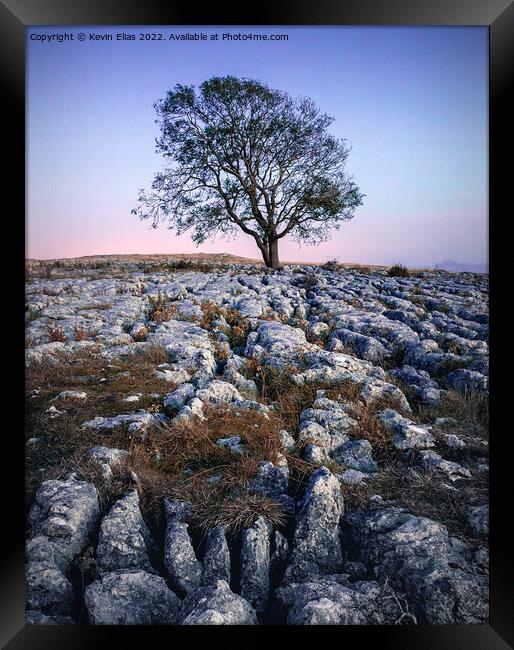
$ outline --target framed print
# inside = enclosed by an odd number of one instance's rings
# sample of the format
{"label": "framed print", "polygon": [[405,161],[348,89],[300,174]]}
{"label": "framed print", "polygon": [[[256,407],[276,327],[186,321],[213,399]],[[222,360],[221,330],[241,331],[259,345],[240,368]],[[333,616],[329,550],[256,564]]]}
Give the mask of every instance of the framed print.
{"label": "framed print", "polygon": [[12,339],[22,341],[24,358],[8,364],[24,401],[25,436],[10,430],[5,458],[20,458],[6,502],[10,529],[17,530],[2,558],[2,641],[6,648],[95,646],[120,635],[138,644],[154,632],[181,636],[212,626],[245,634],[270,628],[342,628],[340,633],[393,648],[507,648],[512,642],[512,559],[504,527],[509,457],[497,418],[502,406],[496,309],[498,254],[491,246],[505,210],[508,168],[499,161],[512,142],[507,89],[512,72],[513,5],[501,0],[485,3],[281,3],[250,15],[212,7],[198,16],[187,5],[5,2],[1,6],[8,135],[8,195],[14,199],[15,234],[7,246],[12,257]]}

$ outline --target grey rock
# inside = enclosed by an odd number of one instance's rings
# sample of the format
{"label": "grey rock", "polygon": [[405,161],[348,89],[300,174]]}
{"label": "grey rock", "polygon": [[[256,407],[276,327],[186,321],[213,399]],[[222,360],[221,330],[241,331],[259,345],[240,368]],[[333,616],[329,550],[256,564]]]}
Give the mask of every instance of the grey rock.
{"label": "grey rock", "polygon": [[373,363],[378,363],[387,356],[387,348],[375,338],[361,334],[345,329],[338,329],[330,337],[328,349],[338,351],[337,341],[341,341],[345,345],[351,345],[355,350],[358,357]]}
{"label": "grey rock", "polygon": [[487,503],[482,505],[474,506],[469,506],[466,512],[468,525],[475,535],[487,536],[489,533],[489,507]]}
{"label": "grey rock", "polygon": [[441,401],[443,396],[443,391],[435,388],[429,387],[425,387],[418,390],[418,396],[421,402],[429,406],[434,406],[438,405]]}
{"label": "grey rock", "polygon": [[65,390],[59,393],[54,399],[59,401],[64,400],[75,400],[82,401],[87,399],[87,393],[82,391]]}
{"label": "grey rock", "polygon": [[305,460],[309,462],[317,465],[321,465],[329,460],[328,452],[322,447],[317,445],[309,444],[304,447],[303,452],[303,456]]}
{"label": "grey rock", "polygon": [[273,573],[282,569],[286,562],[289,554],[289,544],[287,539],[280,531],[276,530],[272,532],[270,539],[271,546],[270,563],[270,572]]}
{"label": "grey rock", "polygon": [[89,449],[87,455],[94,460],[112,467],[114,465],[119,464],[127,457],[129,452],[125,450],[114,448],[109,448],[102,446],[98,446]]}
{"label": "grey rock", "polygon": [[428,448],[434,446],[434,439],[433,435],[428,428],[415,424],[410,420],[403,417],[395,411],[391,409],[386,409],[378,414],[378,417],[387,430],[394,434],[392,443],[395,448],[399,450],[410,450],[418,448]]}
{"label": "grey rock", "polygon": [[352,469],[348,469],[343,472],[338,476],[340,480],[346,483],[353,484],[363,484],[365,479],[370,477],[369,475],[357,470]]}
{"label": "grey rock", "polygon": [[33,624],[36,625],[68,625],[76,623],[70,616],[60,614],[48,615],[44,614],[39,610],[27,610],[25,613],[25,622],[29,625]]}
{"label": "grey rock", "polygon": [[241,596],[251,604],[258,613],[265,609],[269,596],[270,548],[270,528],[263,517],[259,517],[251,527],[244,530],[242,534],[240,592]]}
{"label": "grey rock", "polygon": [[374,379],[374,380],[366,382],[361,392],[361,396],[366,404],[370,405],[377,401],[388,400],[393,400],[401,410],[410,413],[411,409],[407,399],[402,391],[396,385]]}
{"label": "grey rock", "polygon": [[439,454],[431,450],[425,450],[419,452],[416,458],[416,462],[422,467],[427,470],[436,470],[444,474],[452,482],[462,479],[470,478],[471,474],[469,470],[454,462],[443,459]]}
{"label": "grey rock", "polygon": [[141,569],[150,573],[155,572],[150,560],[150,556],[153,546],[150,534],[140,512],[138,492],[132,489],[113,505],[107,516],[102,520],[96,554],[99,571],[103,573],[129,569]]}
{"label": "grey rock", "polygon": [[223,580],[230,584],[231,568],[230,553],[226,538],[224,526],[220,525],[206,532],[205,549],[203,560],[203,571],[202,580],[203,584],[211,584],[217,582],[217,580]]}
{"label": "grey rock", "polygon": [[245,451],[245,447],[240,436],[232,436],[225,438],[221,438],[216,441],[216,444],[221,447],[225,447],[235,454],[241,454]]}
{"label": "grey rock", "polygon": [[[78,480],[72,475],[66,480],[52,480],[42,483],[36,494],[35,501],[28,516],[32,535],[48,538],[47,551],[52,554],[50,558],[63,572],[67,570],[72,559],[87,545],[88,541],[100,518],[100,511],[97,492],[93,484]],[[30,551],[27,559],[31,558]]]}
{"label": "grey rock", "polygon": [[314,341],[318,339],[322,339],[328,335],[330,328],[326,323],[320,322],[309,322],[306,332],[306,336],[309,341]]}
{"label": "grey rock", "polygon": [[197,559],[195,553],[189,534],[188,528],[188,524],[167,513],[167,517],[164,546],[164,563],[170,580],[173,587],[181,594],[190,592],[201,584],[202,576],[202,565]]}
{"label": "grey rock", "polygon": [[414,368],[414,366],[404,365],[399,368],[393,369],[388,373],[405,384],[422,388],[437,388],[438,386],[436,382],[432,380],[428,372]]}
{"label": "grey rock", "polygon": [[95,529],[100,517],[100,511],[96,489],[92,484],[78,480],[72,475],[66,480],[47,481],[42,483],[36,494],[35,501],[29,514],[29,521],[32,536],[28,541],[26,547],[26,587],[25,594],[27,610],[32,610],[54,617],[69,617],[74,607],[74,596],[72,586],[67,576],[73,558],[85,548]]}
{"label": "grey rock", "polygon": [[[27,562],[25,570],[26,608],[46,613],[50,615],[63,614],[68,614],[72,611],[74,603],[74,596],[72,586],[68,579],[52,560],[44,561],[34,559]],[[33,545],[39,543],[42,539],[48,543],[46,538],[33,538],[31,551],[33,551]]]}
{"label": "grey rock", "polygon": [[348,442],[332,453],[334,457],[343,467],[365,473],[374,473],[378,471],[378,466],[372,457],[372,447],[368,440],[356,440]]}
{"label": "grey rock", "polygon": [[419,623],[428,624],[469,624],[486,623],[488,615],[488,586],[486,576],[477,574],[471,563],[472,553],[463,543],[449,536],[446,528],[441,524],[423,517],[416,517],[399,508],[379,506],[372,511],[352,510],[347,513],[345,519],[349,545],[357,551],[360,559],[379,580],[388,580],[393,587],[404,594]]}
{"label": "grey rock", "polygon": [[190,400],[195,396],[195,387],[190,383],[182,383],[179,387],[172,392],[167,394],[164,399],[164,406],[168,411],[177,410],[177,411],[181,408]]}
{"label": "grey rock", "polygon": [[392,624],[400,620],[403,611],[396,600],[391,597],[392,590],[386,590],[375,581],[349,583],[344,575],[335,575],[324,578],[318,578],[300,584],[296,583],[277,589],[276,594],[278,601],[287,612],[286,624],[295,625],[347,625]]}
{"label": "grey rock", "polygon": [[444,437],[444,441],[447,447],[454,449],[464,449],[466,446],[465,442],[455,434],[446,434]]}
{"label": "grey rock", "polygon": [[337,572],[342,563],[339,535],[339,523],[343,510],[343,505],[339,481],[327,468],[322,467],[312,474],[304,495],[299,505],[294,534],[291,555],[284,577],[284,583],[302,582],[315,576]]}
{"label": "grey rock", "polygon": [[227,382],[219,380],[213,380],[207,387],[202,389],[197,392],[197,398],[201,400],[202,402],[210,404],[220,404],[234,401],[242,398],[235,386]]}
{"label": "grey rock", "polygon": [[188,595],[182,604],[180,620],[185,625],[254,625],[258,623],[255,611],[247,601],[232,592],[225,581],[219,579],[215,584],[200,588]]}
{"label": "grey rock", "polygon": [[164,500],[164,508],[166,517],[168,521],[172,520],[183,521],[187,521],[191,515],[191,503],[189,502],[173,499],[168,498]]}
{"label": "grey rock", "polygon": [[91,625],[151,625],[162,624],[171,625],[177,623],[181,604],[179,599],[167,586],[163,578],[140,570],[128,570],[108,573],[87,587],[85,591],[85,602]]}
{"label": "grey rock", "polygon": [[488,378],[479,372],[462,368],[458,368],[446,376],[446,380],[451,387],[461,392],[472,391],[486,392],[488,388]]}
{"label": "grey rock", "polygon": [[129,434],[134,434],[138,432],[143,432],[152,424],[156,424],[165,420],[164,415],[159,413],[155,414],[142,410],[135,413],[123,414],[112,417],[105,417],[97,416],[92,420],[84,422],[80,427],[84,429],[103,430],[109,430],[126,426]]}
{"label": "grey rock", "polygon": [[294,438],[285,430],[281,430],[279,433],[281,443],[282,447],[285,451],[289,451],[293,449],[295,444]]}
{"label": "grey rock", "polygon": [[287,462],[275,465],[269,461],[262,461],[259,466],[256,477],[252,482],[251,487],[251,491],[255,493],[264,494],[272,498],[280,498],[280,496],[287,493],[289,480],[289,472]]}

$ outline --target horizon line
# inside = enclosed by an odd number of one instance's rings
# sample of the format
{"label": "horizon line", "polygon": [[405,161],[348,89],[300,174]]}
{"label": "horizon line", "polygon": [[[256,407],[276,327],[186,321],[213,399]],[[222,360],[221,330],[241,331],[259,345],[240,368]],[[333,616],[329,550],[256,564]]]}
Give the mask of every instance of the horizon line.
{"label": "horizon line", "polygon": [[[109,257],[165,257],[188,256],[220,257],[225,256],[234,257],[257,264],[265,264],[262,259],[238,255],[233,253],[226,252],[216,253],[194,252],[184,252],[182,253],[104,253],[64,257],[47,258],[37,257],[26,257],[25,262],[35,261],[42,262],[48,262],[70,260],[68,261],[92,258]],[[442,260],[444,261],[429,264],[419,265],[415,265],[403,264],[400,260],[393,264],[401,264],[411,269],[436,269],[438,265],[446,263],[453,263],[465,266],[481,266],[489,268],[488,262],[460,262],[457,260]],[[371,262],[360,262],[342,261],[334,257],[337,262],[342,265],[360,266],[365,267],[367,266],[381,268],[388,268],[392,264],[379,264]],[[288,259],[281,262],[282,265],[321,265],[325,264],[327,260],[323,261],[312,261],[308,262],[299,260],[292,260]]]}

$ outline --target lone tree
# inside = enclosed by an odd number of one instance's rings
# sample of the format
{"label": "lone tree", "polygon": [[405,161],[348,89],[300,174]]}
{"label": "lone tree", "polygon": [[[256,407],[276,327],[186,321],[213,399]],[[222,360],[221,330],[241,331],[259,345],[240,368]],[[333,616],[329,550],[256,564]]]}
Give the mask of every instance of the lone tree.
{"label": "lone tree", "polygon": [[289,233],[297,240],[315,244],[327,239],[330,228],[338,229],[342,222],[351,220],[364,195],[343,170],[350,150],[345,141],[326,133],[333,119],[322,113],[310,98],[293,99],[287,93],[273,89],[257,81],[226,76],[212,78],[202,83],[197,94],[193,86],[178,85],[155,104],[161,133],[155,144],[166,160],[165,168],[155,176],[150,194],[140,190],[139,206],[131,211],[142,219],[150,219],[154,228],[163,221],[179,235],[192,228],[192,239],[198,245],[214,235],[230,236],[241,230],[254,238],[266,265],[274,269],[279,267],[278,241]]}

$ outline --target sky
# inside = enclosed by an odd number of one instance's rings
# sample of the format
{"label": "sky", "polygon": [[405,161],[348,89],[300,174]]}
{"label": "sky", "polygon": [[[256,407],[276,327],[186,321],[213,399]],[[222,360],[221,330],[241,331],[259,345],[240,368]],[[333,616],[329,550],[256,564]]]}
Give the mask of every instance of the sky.
{"label": "sky", "polygon": [[[223,252],[258,258],[260,254],[253,240],[243,233],[232,241],[217,239],[196,247],[187,233],[179,237],[164,227],[155,230],[132,214],[140,188],[148,189],[163,160],[154,147],[159,130],[153,105],[178,83],[197,86],[209,77],[231,75],[256,79],[296,97],[307,96],[334,119],[330,132],[350,142],[352,149],[345,167],[366,197],[354,216],[327,242],[312,247],[283,238],[279,254],[282,260],[313,262],[336,258],[343,262],[429,266],[447,259],[475,265],[488,262],[488,37],[487,27],[162,27],[36,27],[27,29],[27,258],[46,259],[101,254]],[[288,41],[222,40],[222,34],[287,34]],[[170,41],[169,35],[206,33],[208,41]],[[91,41],[90,34],[113,34],[113,40]],[[139,34],[148,35],[162,33],[163,40],[139,40]],[[136,40],[117,39],[116,34],[136,35]],[[68,33],[74,40],[58,40]],[[217,32],[219,40],[209,40]]]}

